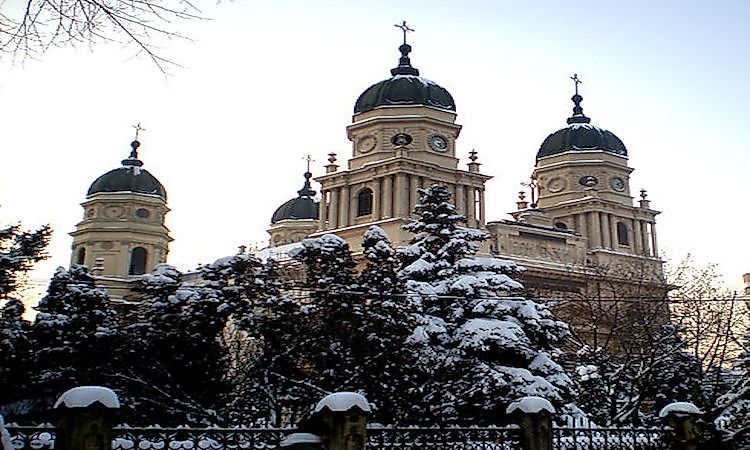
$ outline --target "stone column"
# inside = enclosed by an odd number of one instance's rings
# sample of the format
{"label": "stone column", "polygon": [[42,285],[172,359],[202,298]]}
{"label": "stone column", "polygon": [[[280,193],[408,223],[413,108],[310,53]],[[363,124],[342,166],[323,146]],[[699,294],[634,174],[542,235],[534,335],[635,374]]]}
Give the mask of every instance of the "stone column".
{"label": "stone column", "polygon": [[612,243],[612,249],[619,249],[619,240],[617,230],[617,224],[618,218],[610,214],[609,217],[610,227],[610,231]]}
{"label": "stone column", "polygon": [[408,209],[408,201],[409,187],[407,175],[404,173],[400,173],[396,175],[395,198],[395,211],[394,216],[401,217],[408,216],[407,207]]}
{"label": "stone column", "polygon": [[112,434],[112,424],[115,412],[120,408],[119,400],[114,392],[108,388],[96,386],[86,386],[71,389],[64,393],[57,401],[54,407],[57,412],[55,450],[111,450]]}
{"label": "stone column", "polygon": [[383,218],[388,218],[393,217],[393,179],[391,175],[384,176],[383,191],[382,193],[383,197]]}
{"label": "stone column", "polygon": [[373,210],[372,214],[373,220],[381,220],[382,210],[381,187],[381,182],[380,178],[375,178],[373,181]]}
{"label": "stone column", "polygon": [[407,215],[411,214],[415,205],[418,203],[419,195],[418,191],[419,187],[419,177],[413,174],[410,178],[410,193],[409,206],[407,211]]}
{"label": "stone column", "polygon": [[464,185],[458,184],[456,187],[456,205],[457,213],[462,215],[466,215],[466,198]]}
{"label": "stone column", "polygon": [[338,228],[339,220],[338,222],[339,212],[339,188],[335,188],[330,191],[330,204],[329,225],[328,229],[334,229]]}
{"label": "stone column", "polygon": [[323,230],[327,229],[326,219],[327,213],[327,204],[326,199],[327,191],[321,190],[321,200],[319,206],[319,220],[318,229]]}
{"label": "stone column", "polygon": [[349,225],[350,203],[350,190],[348,186],[341,187],[339,203],[340,203],[339,227],[345,227]]}
{"label": "stone column", "polygon": [[577,219],[578,227],[580,227],[576,230],[580,235],[585,237],[588,236],[588,228],[586,212],[581,214],[577,215]]}
{"label": "stone column", "polygon": [[609,215],[605,213],[599,213],[601,224],[601,231],[602,247],[607,248],[613,248],[610,233],[609,219]]}
{"label": "stone column", "polygon": [[641,233],[641,221],[637,219],[632,219],[633,227],[633,242],[634,250],[636,255],[643,255],[643,236]]}
{"label": "stone column", "polygon": [[650,222],[651,236],[652,240],[651,245],[652,243],[652,256],[656,257],[660,256],[658,254],[658,248],[656,230],[656,226],[655,222]]}
{"label": "stone column", "polygon": [[643,254],[646,256],[651,256],[651,252],[648,234],[648,223],[641,219],[640,223],[641,233],[641,237],[643,245]]}
{"label": "stone column", "polygon": [[476,213],[475,192],[475,188],[471,186],[467,186],[466,194],[467,202],[466,200],[467,218],[467,227],[476,227]]}
{"label": "stone column", "polygon": [[479,226],[483,226],[486,222],[485,207],[485,192],[484,188],[483,188],[479,190],[479,212],[480,210]]}
{"label": "stone column", "polygon": [[592,243],[591,248],[595,248],[602,247],[601,225],[600,221],[599,212],[595,211],[588,213],[591,217],[591,237]]}

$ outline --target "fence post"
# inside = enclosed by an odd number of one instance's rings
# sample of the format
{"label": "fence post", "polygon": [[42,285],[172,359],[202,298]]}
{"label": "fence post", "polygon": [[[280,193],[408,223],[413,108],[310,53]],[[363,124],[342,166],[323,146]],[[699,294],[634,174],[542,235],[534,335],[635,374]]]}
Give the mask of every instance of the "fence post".
{"label": "fence post", "polygon": [[84,386],[71,389],[62,394],[53,407],[57,410],[55,450],[111,450],[112,432],[112,420],[120,404],[116,394],[108,388],[96,386]]}
{"label": "fence post", "polygon": [[338,392],[325,397],[316,405],[315,414],[320,416],[327,426],[329,433],[327,440],[329,450],[364,450],[366,446],[366,434],[367,418],[371,410],[369,404],[363,395],[350,392]]}
{"label": "fence post", "polygon": [[542,397],[530,396],[525,396],[507,406],[506,412],[521,426],[521,438],[522,450],[552,450],[552,416],[556,411],[550,402]]}
{"label": "fence post", "polygon": [[697,450],[700,446],[700,430],[698,424],[698,419],[703,413],[693,403],[687,402],[675,402],[666,406],[660,411],[659,416],[669,426],[674,430],[674,441],[672,447],[675,450]]}

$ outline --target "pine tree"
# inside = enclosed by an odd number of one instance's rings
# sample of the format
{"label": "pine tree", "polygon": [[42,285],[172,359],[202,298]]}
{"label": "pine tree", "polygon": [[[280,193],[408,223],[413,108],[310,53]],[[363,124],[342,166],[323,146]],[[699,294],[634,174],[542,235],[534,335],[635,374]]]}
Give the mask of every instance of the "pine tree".
{"label": "pine tree", "polygon": [[25,311],[24,305],[15,298],[7,301],[0,311],[0,406],[9,404],[25,398],[29,393],[29,379],[31,375],[31,363],[32,359],[30,330],[32,325],[22,317]]}
{"label": "pine tree", "polygon": [[475,257],[479,242],[488,238],[487,232],[463,227],[465,216],[457,215],[446,186],[435,185],[420,191],[420,201],[414,209],[419,219],[403,228],[416,234],[408,246],[398,250],[403,264],[399,275],[407,280],[407,288],[411,299],[421,312],[420,323],[411,340],[420,347],[421,357],[419,368],[430,377],[422,388],[425,395],[422,405],[424,416],[429,421],[447,423],[491,423],[501,418],[508,403],[526,395],[542,396],[562,408],[572,397],[572,381],[555,359],[559,357],[558,347],[568,334],[567,326],[554,318],[546,307],[529,299],[513,295],[523,287],[512,278],[519,270],[513,262],[494,258]]}
{"label": "pine tree", "polygon": [[93,278],[87,267],[74,265],[68,270],[58,267],[50,283],[47,294],[36,308],[38,312],[31,331],[34,338],[35,374],[34,381],[38,390],[50,400],[73,386],[107,384],[108,376],[116,366],[112,349],[116,347],[118,339],[118,330],[114,312],[110,308],[109,299],[105,290],[95,287]]}
{"label": "pine tree", "polygon": [[51,228],[46,226],[34,231],[22,231],[19,224],[0,229],[0,301],[10,298],[11,294],[17,290],[24,274],[31,270],[35,263],[47,258],[45,251],[51,235]]}

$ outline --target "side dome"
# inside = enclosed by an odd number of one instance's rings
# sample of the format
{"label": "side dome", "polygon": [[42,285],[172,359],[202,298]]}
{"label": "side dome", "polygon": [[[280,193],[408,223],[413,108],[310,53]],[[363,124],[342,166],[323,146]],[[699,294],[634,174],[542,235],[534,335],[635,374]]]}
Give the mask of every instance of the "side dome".
{"label": "side dome", "polygon": [[568,126],[549,135],[543,142],[536,156],[537,159],[571,151],[592,151],[599,150],[627,157],[627,150],[624,144],[614,133],[590,124],[591,119],[584,115],[580,104],[583,99],[577,92],[572,98],[574,104],[573,115],[567,119]]}
{"label": "side dome", "polygon": [[571,151],[583,151],[600,150],[623,156],[627,156],[627,149],[621,140],[613,133],[609,131],[587,123],[574,123],[549,135],[543,142],[536,156],[537,159],[544,157]]}
{"label": "side dome", "polygon": [[271,221],[272,225],[283,220],[317,220],[319,216],[319,204],[314,198],[316,192],[311,189],[310,182],[312,175],[309,171],[305,173],[305,183],[302,189],[298,191],[298,197],[291,199],[283,204],[273,213]]}
{"label": "side dome", "polygon": [[398,67],[391,70],[392,77],[379,82],[366,89],[358,98],[354,107],[354,113],[356,114],[372,110],[380,106],[407,105],[424,105],[452,111],[456,110],[454,99],[448,91],[433,81],[420,77],[418,69],[411,66],[408,55],[411,50],[411,46],[404,44],[399,47],[401,54]]}
{"label": "side dome", "polygon": [[137,150],[140,144],[137,140],[131,143],[132,150],[130,156],[122,161],[123,166],[110,171],[99,177],[91,184],[87,192],[88,196],[99,193],[128,192],[158,196],[166,202],[167,196],[165,188],[151,173],[141,167],[144,164],[138,159]]}

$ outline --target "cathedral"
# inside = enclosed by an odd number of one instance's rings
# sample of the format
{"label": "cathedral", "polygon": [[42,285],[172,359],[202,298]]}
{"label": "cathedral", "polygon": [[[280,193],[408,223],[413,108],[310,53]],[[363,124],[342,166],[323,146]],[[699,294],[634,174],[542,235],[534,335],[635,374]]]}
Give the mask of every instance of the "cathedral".
{"label": "cathedral", "polygon": [[[330,153],[324,174],[313,177],[308,168],[298,194],[271,214],[269,247],[260,251],[260,256],[281,258],[304,238],[334,233],[347,240],[355,254],[360,251],[362,235],[373,224],[386,230],[395,246],[407,243],[412,236],[401,228],[409,222],[421,188],[435,184],[447,185],[459,213],[467,217],[467,226],[484,229],[492,235],[480,252],[516,261],[525,268],[521,280],[540,297],[553,298],[587,291],[604,279],[630,285],[649,283],[654,287],[663,286],[662,263],[658,253],[655,217],[660,213],[652,208],[644,190],[636,202],[631,194],[628,149],[614,133],[594,125],[584,113],[576,75],[572,114],[564,127],[547,136],[538,149],[529,187],[529,198],[522,192],[508,219],[487,219],[485,212],[485,183],[493,177],[481,172],[477,153],[472,151],[465,167],[460,167],[455,148],[461,130],[453,97],[445,88],[423,77],[410,61],[411,46],[405,42],[399,47],[400,57],[389,78],[369,86],[355,101],[351,123],[345,128],[352,149],[344,167],[335,153]],[[132,281],[167,259],[170,236],[164,222],[168,210],[166,190],[138,159],[137,135],[130,154],[120,166],[93,181],[82,204],[84,217],[73,232],[71,264],[87,264],[115,299],[127,298]],[[319,183],[318,193],[313,187],[312,181]]]}

